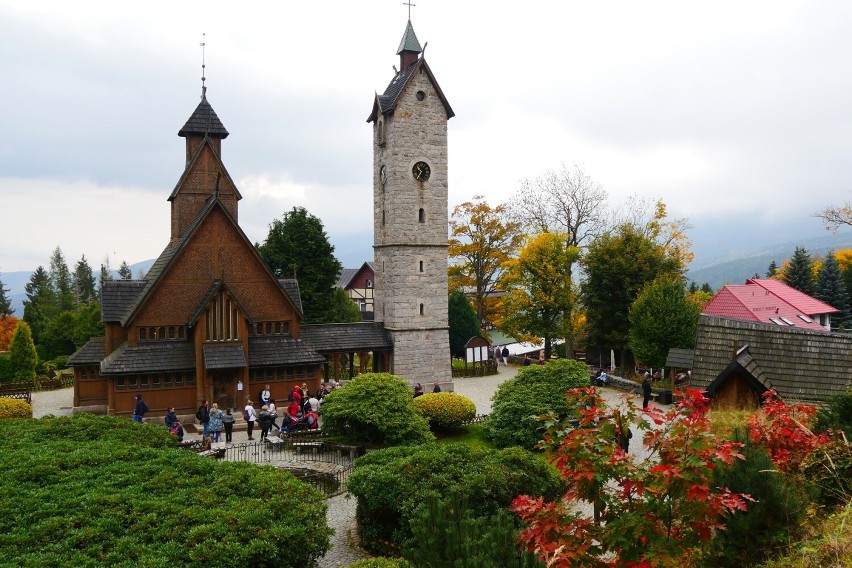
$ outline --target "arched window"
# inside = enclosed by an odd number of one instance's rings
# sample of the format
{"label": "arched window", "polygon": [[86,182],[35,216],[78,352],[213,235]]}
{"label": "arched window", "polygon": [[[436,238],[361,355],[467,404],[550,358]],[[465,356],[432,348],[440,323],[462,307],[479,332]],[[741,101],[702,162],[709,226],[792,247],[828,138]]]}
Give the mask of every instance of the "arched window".
{"label": "arched window", "polygon": [[421,316],[424,315],[424,305],[422,302],[419,306],[419,313]]}
{"label": "arched window", "polygon": [[418,218],[420,223],[425,223],[425,210],[422,208],[419,209]]}

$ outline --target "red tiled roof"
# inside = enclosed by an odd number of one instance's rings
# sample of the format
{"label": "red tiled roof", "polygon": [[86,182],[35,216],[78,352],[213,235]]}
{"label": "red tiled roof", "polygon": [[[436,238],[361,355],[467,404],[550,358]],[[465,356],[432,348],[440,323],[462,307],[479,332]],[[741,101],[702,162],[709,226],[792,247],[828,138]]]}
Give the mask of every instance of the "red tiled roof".
{"label": "red tiled roof", "polygon": [[837,310],[782,283],[772,280],[755,279],[747,281],[746,285],[730,285],[723,287],[705,307],[702,313],[729,318],[766,323],[822,331],[829,331],[812,318],[821,314],[833,313]]}

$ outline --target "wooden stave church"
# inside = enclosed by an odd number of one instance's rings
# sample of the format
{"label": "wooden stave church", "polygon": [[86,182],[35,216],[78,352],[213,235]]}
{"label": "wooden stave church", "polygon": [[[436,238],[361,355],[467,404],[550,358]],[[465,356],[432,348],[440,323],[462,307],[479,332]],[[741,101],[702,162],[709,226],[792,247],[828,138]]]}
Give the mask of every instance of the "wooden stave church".
{"label": "wooden stave church", "polygon": [[323,354],[301,339],[303,316],[298,283],[295,279],[277,279],[237,223],[239,193],[221,158],[221,142],[228,134],[203,92],[201,101],[178,135],[186,139],[186,167],[169,199],[171,203],[171,240],[143,279],[104,281],[101,292],[105,337],[93,338],[68,360],[75,373],[74,411],[130,416],[134,407],[136,394],[142,394],[156,420],[172,405],[180,416],[192,416],[203,399],[224,407],[242,407],[247,397],[254,400],[267,383],[275,399],[284,400],[294,385],[306,383],[313,393],[331,370],[334,377],[354,360],[353,353],[361,354],[359,371],[387,369],[392,343],[379,323],[337,325],[336,333],[327,332],[328,326],[312,326],[314,338],[346,336],[349,340],[331,347],[322,342]]}
{"label": "wooden stave church", "polygon": [[[171,239],[144,279],[104,282],[102,288],[102,314],[106,336],[92,339],[68,359],[75,374],[73,411],[130,416],[137,394],[142,394],[150,409],[149,420],[159,420],[166,409],[173,406],[180,417],[191,417],[203,399],[219,403],[219,407],[242,407],[246,398],[254,400],[265,385],[270,384],[274,399],[283,400],[296,384],[306,383],[313,392],[323,381],[355,371],[355,354],[359,355],[358,371],[394,372],[394,338],[379,321],[350,324],[299,325],[303,316],[297,280],[276,278],[238,225],[238,202],[242,197],[221,159],[221,143],[229,134],[209,103],[203,86],[201,101],[178,135],[186,139],[186,167],[168,200],[171,204]],[[426,63],[401,47],[398,54],[408,67]],[[401,88],[395,78],[388,87],[398,96]],[[410,20],[402,43],[411,32]]]}

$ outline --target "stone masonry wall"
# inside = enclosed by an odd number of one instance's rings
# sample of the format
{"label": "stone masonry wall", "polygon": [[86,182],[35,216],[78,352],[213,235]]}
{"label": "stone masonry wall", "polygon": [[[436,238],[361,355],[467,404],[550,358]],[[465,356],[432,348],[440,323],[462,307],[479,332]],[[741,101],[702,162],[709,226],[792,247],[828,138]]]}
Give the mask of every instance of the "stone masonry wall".
{"label": "stone masonry wall", "polygon": [[[447,307],[447,228],[448,224],[447,117],[446,110],[426,73],[417,73],[401,95],[394,115],[379,118],[374,125],[374,240],[376,272],[375,279],[375,319],[383,322],[394,342],[393,372],[409,380],[427,385],[438,379],[447,391],[452,389],[449,350]],[[422,183],[414,178],[411,168],[419,161],[427,162],[431,170],[429,179]],[[387,181],[383,186],[379,175],[383,165],[387,172]],[[379,128],[384,128],[384,144],[378,143]]]}

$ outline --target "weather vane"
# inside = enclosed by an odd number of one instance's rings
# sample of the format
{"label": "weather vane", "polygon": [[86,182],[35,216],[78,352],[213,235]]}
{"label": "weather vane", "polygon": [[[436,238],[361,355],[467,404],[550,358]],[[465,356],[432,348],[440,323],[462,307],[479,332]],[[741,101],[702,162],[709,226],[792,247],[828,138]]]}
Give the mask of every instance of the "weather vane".
{"label": "weather vane", "polygon": [[408,7],[408,18],[410,21],[410,15],[411,7],[413,7],[417,5],[410,2],[410,0],[405,1],[407,2],[403,2],[403,5],[407,5]]}
{"label": "weather vane", "polygon": [[206,81],[205,70],[206,67],[205,60],[206,33],[202,33],[202,42],[199,44],[202,48],[202,78],[201,76],[202,84],[202,97],[204,97],[206,93],[206,89],[205,82]]}

